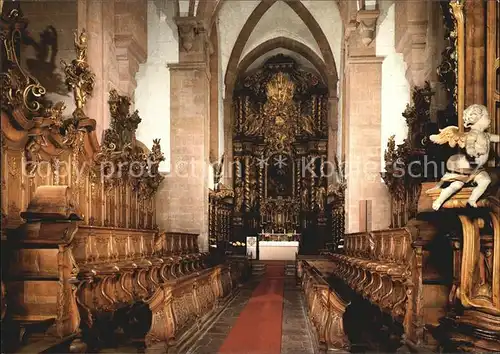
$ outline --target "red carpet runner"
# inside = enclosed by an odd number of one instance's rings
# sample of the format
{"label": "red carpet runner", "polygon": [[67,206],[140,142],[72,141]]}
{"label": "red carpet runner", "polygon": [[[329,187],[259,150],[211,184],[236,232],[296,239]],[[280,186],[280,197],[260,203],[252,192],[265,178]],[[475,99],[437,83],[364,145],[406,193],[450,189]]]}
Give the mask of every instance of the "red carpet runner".
{"label": "red carpet runner", "polygon": [[255,353],[270,354],[280,354],[281,350],[284,280],[284,262],[269,262],[267,265],[266,273],[264,278],[254,291],[249,301],[239,316],[225,341],[219,350],[219,353],[230,354]]}

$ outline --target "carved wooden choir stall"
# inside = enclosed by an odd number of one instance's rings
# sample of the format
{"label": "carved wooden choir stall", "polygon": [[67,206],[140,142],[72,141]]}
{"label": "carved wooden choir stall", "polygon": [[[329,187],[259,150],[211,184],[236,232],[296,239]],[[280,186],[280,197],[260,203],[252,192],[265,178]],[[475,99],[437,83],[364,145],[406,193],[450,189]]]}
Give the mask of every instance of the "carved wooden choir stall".
{"label": "carved wooden choir stall", "polygon": [[[135,132],[141,120],[137,111],[130,112],[130,99],[114,90],[109,93],[110,126],[99,145],[95,133],[95,121],[85,114],[84,107],[93,90],[95,78],[87,62],[87,37],[84,31],[75,35],[76,60],[63,64],[68,90],[73,93],[75,109],[71,117],[65,119],[65,104],[48,102],[45,88],[21,65],[20,50],[30,40],[27,23],[17,2],[2,7],[2,71],[0,75],[1,97],[2,183],[2,345],[8,350],[72,352],[97,349],[115,340],[115,329],[121,328],[127,337],[144,342],[149,348],[156,345],[183,348],[206,322],[221,309],[221,304],[230,297],[244,270],[245,262],[233,261],[218,263],[198,249],[198,235],[159,232],[155,223],[155,193],[164,177],[158,171],[159,163],[164,160],[159,140],[155,140],[151,151],[135,139]],[[219,218],[226,225],[230,224],[229,220]],[[223,232],[221,224],[215,232]]]}

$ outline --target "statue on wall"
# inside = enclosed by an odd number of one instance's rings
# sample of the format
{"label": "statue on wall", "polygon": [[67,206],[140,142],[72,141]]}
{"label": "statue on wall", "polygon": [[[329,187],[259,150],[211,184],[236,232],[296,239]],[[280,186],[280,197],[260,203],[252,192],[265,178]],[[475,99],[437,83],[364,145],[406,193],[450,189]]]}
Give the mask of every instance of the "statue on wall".
{"label": "statue on wall", "polygon": [[500,136],[486,132],[491,123],[487,107],[477,104],[473,104],[464,110],[463,115],[464,128],[470,128],[469,132],[460,132],[458,127],[454,126],[449,126],[441,130],[439,134],[429,136],[430,140],[435,143],[441,145],[447,143],[452,147],[458,146],[465,149],[466,154],[456,154],[450,157],[446,164],[448,171],[441,179],[440,181],[432,190],[438,189],[445,183],[451,183],[446,188],[442,189],[440,195],[434,202],[432,206],[434,210],[438,210],[445,201],[461,189],[465,184],[473,182],[476,184],[468,200],[468,204],[473,207],[477,207],[477,201],[483,194],[491,182],[491,178],[483,167],[488,161],[490,149],[490,142],[500,142]]}
{"label": "statue on wall", "polygon": [[246,119],[244,123],[244,130],[245,134],[249,136],[253,136],[258,135],[258,134],[261,130],[264,120],[260,113],[261,112],[249,112],[249,114]]}
{"label": "statue on wall", "polygon": [[314,135],[315,131],[315,126],[314,119],[310,116],[304,116],[302,120],[302,124],[301,127],[303,131],[304,132],[309,135]]}

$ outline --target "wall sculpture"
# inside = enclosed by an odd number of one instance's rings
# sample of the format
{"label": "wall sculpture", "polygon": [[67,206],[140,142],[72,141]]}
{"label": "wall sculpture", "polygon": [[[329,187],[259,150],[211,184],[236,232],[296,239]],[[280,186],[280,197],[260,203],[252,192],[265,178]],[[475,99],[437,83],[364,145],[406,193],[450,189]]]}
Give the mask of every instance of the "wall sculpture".
{"label": "wall sculpture", "polygon": [[235,208],[235,235],[252,235],[261,231],[281,233],[297,231],[303,235],[303,244],[314,249],[323,248],[326,226],[326,216],[325,211],[327,188],[326,179],[322,170],[322,162],[326,161],[327,147],[327,98],[328,90],[318,74],[300,67],[289,57],[279,55],[269,59],[259,70],[241,76],[234,92],[234,136],[233,140]]}

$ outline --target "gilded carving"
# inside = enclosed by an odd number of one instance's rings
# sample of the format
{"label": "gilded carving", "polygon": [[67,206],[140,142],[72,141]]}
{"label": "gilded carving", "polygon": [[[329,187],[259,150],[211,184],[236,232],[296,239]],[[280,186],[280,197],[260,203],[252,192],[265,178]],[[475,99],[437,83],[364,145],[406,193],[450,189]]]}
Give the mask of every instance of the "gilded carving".
{"label": "gilded carving", "polygon": [[100,173],[106,175],[104,182],[107,189],[116,187],[125,180],[129,183],[133,190],[137,192],[141,200],[149,199],[157,190],[164,178],[159,172],[159,165],[164,159],[159,139],[154,140],[151,152],[147,153],[136,143],[135,132],[141,120],[136,110],[130,115],[129,110],[131,103],[129,97],[119,95],[116,90],[111,90],[109,99],[110,111],[112,119],[110,128],[105,131],[101,151],[95,156],[96,167],[101,169]]}
{"label": "gilded carving", "polygon": [[28,73],[22,68],[18,57],[19,47],[23,38],[28,35],[26,28],[28,23],[19,9],[12,9],[8,15],[2,19],[3,30],[0,34],[0,38],[7,63],[3,63],[8,70],[0,72],[0,101],[3,107],[8,107],[13,111],[17,109],[23,110],[27,117],[31,117],[42,109],[41,101],[47,90],[41,85],[39,81]]}
{"label": "gilded carving", "polygon": [[72,115],[76,119],[80,119],[87,118],[83,110],[83,109],[87,101],[88,96],[92,95],[95,83],[95,74],[90,69],[87,59],[87,36],[84,28],[81,33],[75,32],[74,35],[74,45],[76,53],[76,57],[69,65],[64,61],[60,61],[64,67],[64,72],[66,76],[65,82],[69,90],[73,92],[76,108]]}
{"label": "gilded carving", "polygon": [[[385,164],[385,171],[381,174],[391,196],[392,227],[402,227],[417,214],[417,204],[420,194],[422,181],[440,171],[424,171],[421,167],[422,158],[429,149],[429,140],[426,134],[430,121],[430,110],[431,98],[434,93],[427,81],[423,87],[414,87],[412,95],[412,104],[408,104],[405,110],[402,114],[406,121],[408,128],[407,138],[400,144],[396,145],[395,136],[389,138],[384,156]],[[439,161],[435,161],[437,166]]]}

